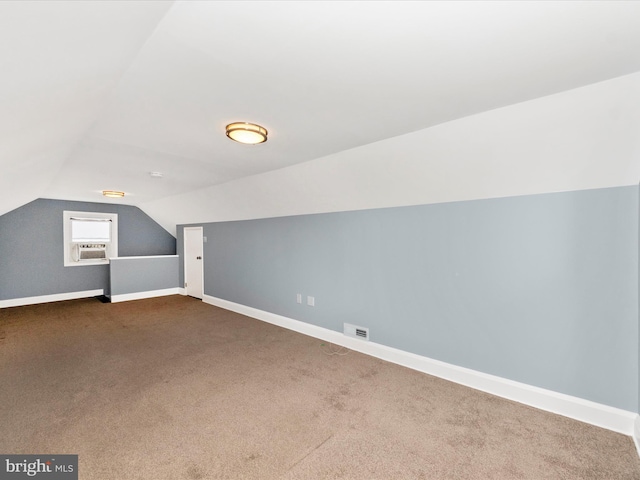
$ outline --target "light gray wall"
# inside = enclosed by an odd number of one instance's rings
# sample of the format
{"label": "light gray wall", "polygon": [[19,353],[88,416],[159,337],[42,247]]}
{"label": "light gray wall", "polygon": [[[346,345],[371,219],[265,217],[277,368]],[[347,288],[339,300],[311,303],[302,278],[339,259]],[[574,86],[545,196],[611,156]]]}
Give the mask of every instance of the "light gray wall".
{"label": "light gray wall", "polygon": [[[439,360],[632,411],[638,410],[638,186],[350,212],[204,224],[204,235],[208,237],[204,253],[206,294],[342,332],[343,322],[369,327],[372,341]],[[296,304],[296,293],[315,296],[316,307]],[[183,229],[178,228],[178,246]]]}
{"label": "light gray wall", "polygon": [[175,238],[139,209],[133,206],[43,199],[38,199],[0,217],[0,300],[100,289],[109,294],[109,265],[63,267],[63,210],[118,213],[118,244],[119,256],[175,254]]}
{"label": "light gray wall", "polygon": [[179,256],[179,286],[184,287],[184,234],[183,230],[184,226],[177,226],[176,239],[176,252]]}
{"label": "light gray wall", "polygon": [[174,288],[178,288],[178,256],[165,256],[163,257],[138,257],[110,259],[110,290],[112,296],[117,295]]}

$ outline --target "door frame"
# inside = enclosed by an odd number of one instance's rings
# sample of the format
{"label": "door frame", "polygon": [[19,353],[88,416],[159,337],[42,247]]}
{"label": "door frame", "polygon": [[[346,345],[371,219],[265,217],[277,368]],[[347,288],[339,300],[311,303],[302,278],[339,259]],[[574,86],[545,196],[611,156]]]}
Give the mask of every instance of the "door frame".
{"label": "door frame", "polygon": [[184,287],[184,284],[187,283],[187,261],[188,253],[187,248],[188,244],[187,239],[187,230],[192,231],[199,231],[202,244],[202,260],[200,263],[200,270],[202,290],[201,294],[202,296],[201,300],[203,299],[205,294],[204,275],[204,235],[202,226],[198,226],[194,227],[183,227],[183,249],[184,253],[183,272],[184,279],[183,283],[183,287],[186,295],[188,295],[187,291],[187,287]]}

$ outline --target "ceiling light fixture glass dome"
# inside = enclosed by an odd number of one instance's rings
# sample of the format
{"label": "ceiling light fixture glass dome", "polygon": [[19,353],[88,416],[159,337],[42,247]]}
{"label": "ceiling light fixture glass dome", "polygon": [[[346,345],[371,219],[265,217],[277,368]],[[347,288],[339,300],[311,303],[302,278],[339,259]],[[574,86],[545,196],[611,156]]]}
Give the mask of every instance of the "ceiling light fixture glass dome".
{"label": "ceiling light fixture glass dome", "polygon": [[268,133],[266,129],[260,125],[244,122],[235,122],[226,126],[226,135],[233,140],[240,143],[253,145],[266,142]]}

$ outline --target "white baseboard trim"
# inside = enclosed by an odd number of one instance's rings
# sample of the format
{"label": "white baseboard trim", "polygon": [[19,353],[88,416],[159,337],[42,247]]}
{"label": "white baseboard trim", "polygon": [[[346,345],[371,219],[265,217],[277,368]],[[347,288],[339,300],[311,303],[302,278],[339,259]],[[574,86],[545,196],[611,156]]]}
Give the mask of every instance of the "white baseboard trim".
{"label": "white baseboard trim", "polygon": [[179,294],[179,288],[175,287],[176,288],[171,288],[158,290],[115,295],[111,295],[111,303],[117,303],[125,301],[136,300],[163,296]]}
{"label": "white baseboard trim", "polygon": [[275,314],[214,297],[203,295],[204,302],[307,335],[431,375],[514,401],[633,437],[640,453],[640,421],[637,413],[628,411],[572,396],[541,388],[461,367],[383,345],[346,336],[342,333]]}
{"label": "white baseboard trim", "polygon": [[104,294],[103,289],[97,289],[95,290],[81,291],[47,295],[20,298],[4,300],[0,300],[0,308],[31,305],[45,303],[84,298],[99,296]]}
{"label": "white baseboard trim", "polygon": [[178,288],[178,292],[181,296],[182,295],[186,296],[186,290],[187,289],[179,287],[181,288]]}

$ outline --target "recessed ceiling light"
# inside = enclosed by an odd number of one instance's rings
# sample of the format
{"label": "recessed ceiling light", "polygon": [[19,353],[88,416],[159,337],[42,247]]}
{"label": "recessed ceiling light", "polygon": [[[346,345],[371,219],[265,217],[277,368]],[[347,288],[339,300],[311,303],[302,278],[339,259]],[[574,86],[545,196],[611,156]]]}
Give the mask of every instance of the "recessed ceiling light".
{"label": "recessed ceiling light", "polygon": [[119,191],[106,190],[102,191],[103,196],[111,198],[120,198],[124,197],[125,193],[120,191]]}
{"label": "recessed ceiling light", "polygon": [[157,178],[161,178],[163,177],[163,173],[161,172],[151,172],[148,174],[152,177]]}
{"label": "recessed ceiling light", "polygon": [[258,144],[266,142],[268,133],[264,127],[255,124],[244,122],[235,122],[226,126],[226,135],[231,139],[237,142],[245,144]]}

